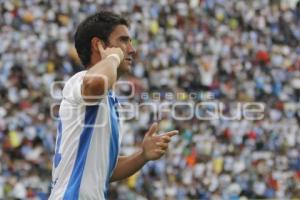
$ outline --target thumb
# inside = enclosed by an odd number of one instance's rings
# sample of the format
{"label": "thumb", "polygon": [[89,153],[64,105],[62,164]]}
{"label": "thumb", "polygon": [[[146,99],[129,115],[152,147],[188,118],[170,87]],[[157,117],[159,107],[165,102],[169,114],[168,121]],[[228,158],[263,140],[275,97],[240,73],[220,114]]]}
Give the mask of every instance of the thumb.
{"label": "thumb", "polygon": [[103,50],[104,52],[103,44],[99,41],[97,44],[99,52],[100,52],[101,58],[103,55]]}
{"label": "thumb", "polygon": [[155,135],[153,134],[157,131],[158,127],[158,126],[157,122],[156,122],[152,124],[149,130],[146,135],[149,136]]}

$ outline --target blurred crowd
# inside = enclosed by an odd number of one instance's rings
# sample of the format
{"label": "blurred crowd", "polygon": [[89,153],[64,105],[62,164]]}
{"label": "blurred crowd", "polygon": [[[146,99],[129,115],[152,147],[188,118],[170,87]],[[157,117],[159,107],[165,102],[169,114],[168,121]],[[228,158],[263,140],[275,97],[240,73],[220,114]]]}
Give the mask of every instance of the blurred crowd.
{"label": "blurred crowd", "polygon": [[[204,98],[190,98],[189,94],[211,93],[215,102],[222,102],[226,107],[219,111],[229,118],[236,111],[238,102],[259,102],[264,104],[263,118],[256,120],[250,120],[245,117],[237,120],[220,118],[212,120],[200,120],[194,116],[187,119],[187,108],[182,106],[175,111],[182,119],[176,119],[173,112],[164,112],[158,117],[158,111],[146,106],[140,107],[138,116],[128,118],[125,122],[121,153],[127,155],[138,149],[145,133],[152,122],[158,120],[161,131],[178,129],[181,134],[173,138],[166,156],[158,161],[150,162],[137,174],[121,182],[111,184],[110,199],[245,199],[257,198],[300,199],[300,194],[300,42],[300,3],[293,0],[256,0],[250,1],[228,0],[162,0],[150,1],[142,0],[18,0],[6,1],[0,0],[0,156],[0,199],[47,199],[50,190],[52,161],[56,135],[56,123],[54,117],[61,95],[62,84],[56,84],[67,80],[75,73],[83,69],[78,59],[74,46],[73,36],[77,26],[86,16],[101,10],[110,10],[123,15],[130,20],[130,30],[137,53],[131,74],[122,79],[131,82],[134,86],[134,96],[124,100],[133,103],[143,103],[148,102],[172,104],[179,102],[205,102]],[[133,89],[123,84],[119,89],[121,96],[131,94]],[[212,109],[204,106],[196,111],[205,116]],[[173,98],[166,98],[166,92],[174,94]],[[157,99],[154,94],[160,94]]]}

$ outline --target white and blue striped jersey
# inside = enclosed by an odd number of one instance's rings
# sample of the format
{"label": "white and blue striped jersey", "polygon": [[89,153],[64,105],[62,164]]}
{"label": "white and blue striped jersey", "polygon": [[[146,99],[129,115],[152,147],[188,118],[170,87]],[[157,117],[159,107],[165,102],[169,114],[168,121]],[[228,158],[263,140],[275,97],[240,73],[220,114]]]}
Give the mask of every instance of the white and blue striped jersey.
{"label": "white and blue striped jersey", "polygon": [[52,189],[49,200],[75,200],[80,199],[85,200],[106,199],[109,180],[116,165],[120,146],[121,136],[120,125],[116,106],[118,102],[112,91],[95,103],[87,105],[83,100],[81,93],[81,89],[82,81],[86,71],[81,71],[70,78],[66,83],[63,90],[63,98],[60,106],[55,153],[53,160],[52,183]]}

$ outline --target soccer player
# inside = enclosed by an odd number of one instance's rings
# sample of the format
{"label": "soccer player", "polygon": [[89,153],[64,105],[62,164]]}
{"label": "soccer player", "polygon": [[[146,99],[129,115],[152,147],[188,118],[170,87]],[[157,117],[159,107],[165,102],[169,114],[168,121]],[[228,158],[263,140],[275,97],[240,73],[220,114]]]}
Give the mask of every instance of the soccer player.
{"label": "soccer player", "polygon": [[118,156],[121,138],[120,124],[116,107],[118,102],[116,97],[111,89],[116,80],[123,74],[129,72],[135,50],[132,45],[130,35],[128,29],[128,22],[120,16],[110,12],[103,11],[95,14],[87,18],[79,25],[75,35],[75,46],[82,63],[87,69],[77,73],[68,80],[63,89],[63,99],[60,106],[55,153],[53,161],[52,184],[52,189],[49,200],[74,200],[78,199],[95,200],[107,198],[109,182],[120,180],[129,177],[139,170],[147,161],[159,159],[166,151],[171,138],[178,132],[175,130],[159,135],[156,134],[157,128],[157,123],[152,124],[148,131],[145,135],[143,140],[141,149],[132,155],[128,156]]}

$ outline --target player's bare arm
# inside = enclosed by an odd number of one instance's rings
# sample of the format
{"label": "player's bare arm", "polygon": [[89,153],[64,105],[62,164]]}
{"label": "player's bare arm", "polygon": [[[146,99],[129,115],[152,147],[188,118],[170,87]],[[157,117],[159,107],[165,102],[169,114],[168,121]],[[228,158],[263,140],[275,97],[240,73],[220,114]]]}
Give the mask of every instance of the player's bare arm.
{"label": "player's bare arm", "polygon": [[117,165],[110,180],[111,182],[121,180],[128,177],[132,175],[144,166],[148,161],[152,160],[156,160],[162,157],[166,152],[168,148],[168,145],[174,135],[178,134],[177,130],[170,131],[160,135],[157,135],[158,125],[157,123],[153,123],[149,130],[145,135],[142,145],[141,150],[132,155],[128,156],[119,156],[118,159]]}
{"label": "player's bare arm", "polygon": [[106,47],[108,48],[104,49],[99,39],[97,38],[93,38],[92,43],[92,48],[95,48],[96,52],[100,53],[101,60],[89,69],[86,74],[83,80],[82,89],[82,95],[86,102],[90,102],[97,101],[101,95],[105,94],[112,86],[117,80],[117,69],[124,58],[124,55],[121,48],[112,47],[112,48]]}

